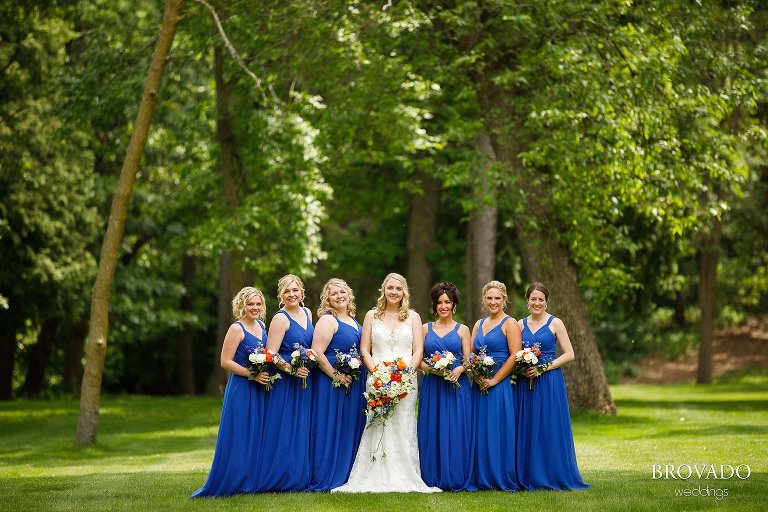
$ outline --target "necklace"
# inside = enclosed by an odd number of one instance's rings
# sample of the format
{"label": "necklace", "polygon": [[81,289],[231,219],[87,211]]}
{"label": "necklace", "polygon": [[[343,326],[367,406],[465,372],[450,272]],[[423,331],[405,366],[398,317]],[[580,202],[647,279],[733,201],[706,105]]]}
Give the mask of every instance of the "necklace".
{"label": "necklace", "polygon": [[392,318],[399,319],[399,316],[388,311],[384,311],[385,314],[391,316]]}

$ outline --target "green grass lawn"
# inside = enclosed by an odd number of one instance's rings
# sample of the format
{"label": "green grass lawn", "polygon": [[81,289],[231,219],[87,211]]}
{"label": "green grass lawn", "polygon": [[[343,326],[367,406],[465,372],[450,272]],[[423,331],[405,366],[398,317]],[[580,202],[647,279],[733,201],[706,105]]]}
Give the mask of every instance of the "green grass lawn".
{"label": "green grass lawn", "polygon": [[[593,486],[589,491],[516,493],[491,492],[393,495],[268,494],[194,500],[188,496],[205,481],[212,458],[221,400],[212,398],[158,398],[139,396],[119,396],[104,398],[97,446],[86,449],[72,448],[79,404],[73,400],[0,402],[0,511],[38,511],[61,510],[93,511],[284,510],[300,511],[403,510],[554,510],[562,511],[611,510],[768,510],[768,376],[754,375],[707,387],[688,385],[662,386],[616,386],[612,388],[620,414],[614,417],[584,413],[573,416],[577,455],[584,479]],[[695,475],[688,481],[653,479],[653,465],[747,464],[752,474],[747,480],[698,479]],[[709,496],[675,496],[678,491],[710,488]]]}

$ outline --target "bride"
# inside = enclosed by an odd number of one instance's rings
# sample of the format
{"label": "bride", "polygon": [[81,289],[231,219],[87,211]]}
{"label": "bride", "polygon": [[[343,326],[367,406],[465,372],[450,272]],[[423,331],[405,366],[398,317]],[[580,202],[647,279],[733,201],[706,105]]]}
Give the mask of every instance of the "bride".
{"label": "bride", "polygon": [[[368,492],[440,492],[439,488],[427,486],[421,479],[417,439],[415,406],[417,390],[414,390],[398,403],[393,413],[387,420],[385,426],[381,426],[378,421],[368,425],[365,430],[347,483],[330,491],[351,493]],[[412,368],[417,368],[423,357],[423,346],[421,320],[416,312],[409,309],[409,294],[405,277],[392,272],[383,281],[376,307],[365,315],[361,343],[361,354],[368,371],[372,373],[377,363],[402,358]]]}

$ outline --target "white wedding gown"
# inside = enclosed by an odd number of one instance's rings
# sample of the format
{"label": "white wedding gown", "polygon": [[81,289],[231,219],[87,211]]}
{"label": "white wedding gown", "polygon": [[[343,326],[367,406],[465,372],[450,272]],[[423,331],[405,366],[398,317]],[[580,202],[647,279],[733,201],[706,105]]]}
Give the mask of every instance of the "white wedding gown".
{"label": "white wedding gown", "polygon": [[[377,423],[366,427],[347,483],[330,492],[360,493],[371,492],[416,492],[425,493],[442,492],[439,488],[427,486],[421,479],[417,439],[416,416],[417,388],[397,404],[394,412],[383,427]],[[381,320],[374,318],[372,322],[372,355],[377,362],[392,360],[399,357],[408,362],[412,356],[412,329],[413,311],[406,320],[390,331]],[[376,456],[376,460],[372,460],[372,454]]]}

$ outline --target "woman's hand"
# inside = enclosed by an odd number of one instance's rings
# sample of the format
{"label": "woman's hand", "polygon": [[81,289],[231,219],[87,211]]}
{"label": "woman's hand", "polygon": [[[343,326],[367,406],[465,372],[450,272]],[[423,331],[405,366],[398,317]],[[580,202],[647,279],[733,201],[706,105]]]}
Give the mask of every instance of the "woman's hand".
{"label": "woman's hand", "polygon": [[297,378],[301,378],[304,379],[308,377],[310,372],[308,368],[303,366],[297,369],[294,374]]}
{"label": "woman's hand", "polygon": [[451,378],[450,379],[452,382],[456,382],[465,370],[463,366],[459,366],[455,368],[447,375]]}
{"label": "woman's hand", "polygon": [[253,381],[263,385],[266,385],[269,381],[269,373],[265,371],[261,372],[257,375],[257,376],[252,379]]}
{"label": "woman's hand", "polygon": [[532,366],[524,371],[523,374],[524,376],[529,378],[533,378],[537,377],[540,373],[538,368],[536,366]]}
{"label": "woman's hand", "polygon": [[482,391],[486,391],[490,388],[496,385],[498,382],[493,379],[481,379],[478,381],[479,385],[479,386]]}
{"label": "woman's hand", "polygon": [[346,374],[340,372],[336,372],[334,375],[334,380],[345,386],[349,386],[352,382],[352,377]]}

